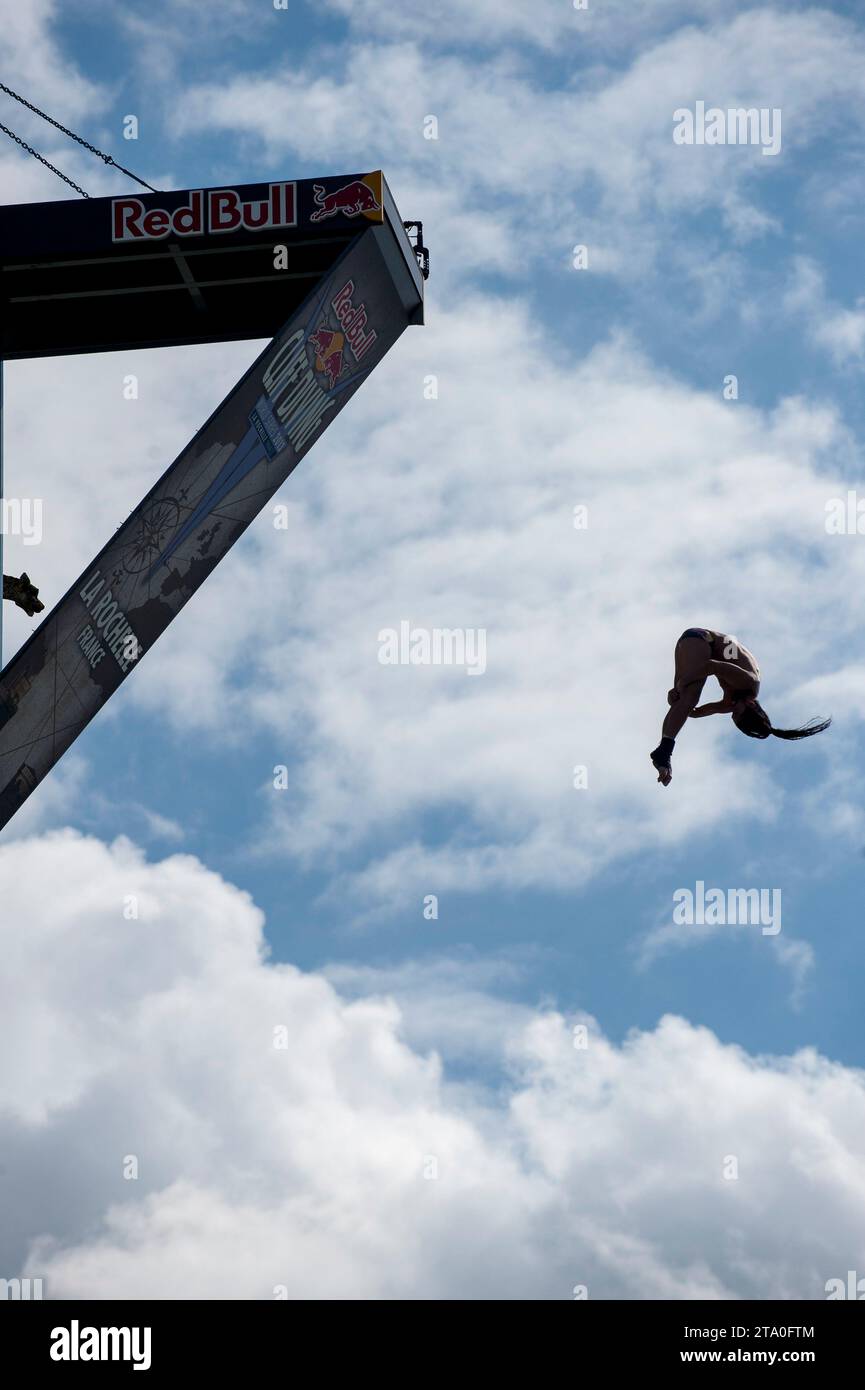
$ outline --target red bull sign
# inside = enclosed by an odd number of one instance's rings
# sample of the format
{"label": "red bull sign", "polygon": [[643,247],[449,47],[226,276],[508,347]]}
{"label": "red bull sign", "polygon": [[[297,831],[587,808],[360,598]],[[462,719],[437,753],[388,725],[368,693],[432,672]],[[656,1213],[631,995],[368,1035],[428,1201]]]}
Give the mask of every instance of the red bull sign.
{"label": "red bull sign", "polygon": [[113,242],[130,242],[162,239],[169,236],[186,237],[235,232],[241,228],[253,231],[292,227],[297,224],[296,183],[269,184],[267,195],[261,198],[244,200],[238,191],[232,188],[191,191],[188,202],[173,210],[150,207],[139,197],[114,198],[111,203],[112,237]]}
{"label": "red bull sign", "polygon": [[332,187],[326,182],[303,182],[300,195],[297,182],[274,183],[253,188],[221,188],[197,190],[171,198],[172,206],[154,205],[154,197],[125,196],[110,201],[111,237],[113,243],[139,243],[166,239],[285,229],[337,219],[362,219],[376,224],[384,221],[382,171],[373,171]]}
{"label": "red bull sign", "polygon": [[368,319],[366,308],[362,302],[358,305],[354,305],[355,283],[349,278],[331,302],[332,307],[340,324],[354,360],[358,363],[375,341],[377,336],[374,330],[366,330]]}
{"label": "red bull sign", "polygon": [[338,215],[351,219],[364,215],[369,221],[382,222],[382,176],[379,170],[327,191],[325,185],[316,182],[313,186],[313,201],[315,205],[309,217],[310,222],[317,223]]}
{"label": "red bull sign", "polygon": [[308,342],[315,354],[314,361],[316,370],[327,375],[329,388],[333,388],[343,372],[343,352],[345,341],[345,335],[330,329],[323,325],[309,335]]}

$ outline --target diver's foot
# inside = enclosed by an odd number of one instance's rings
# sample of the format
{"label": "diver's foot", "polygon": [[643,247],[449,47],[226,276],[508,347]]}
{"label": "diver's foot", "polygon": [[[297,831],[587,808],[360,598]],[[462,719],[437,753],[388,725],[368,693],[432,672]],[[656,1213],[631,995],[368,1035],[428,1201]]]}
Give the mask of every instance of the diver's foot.
{"label": "diver's foot", "polygon": [[671,755],[675,740],[664,737],[658,747],[650,753],[650,758],[658,774],[658,781],[665,786],[669,785],[672,779]]}

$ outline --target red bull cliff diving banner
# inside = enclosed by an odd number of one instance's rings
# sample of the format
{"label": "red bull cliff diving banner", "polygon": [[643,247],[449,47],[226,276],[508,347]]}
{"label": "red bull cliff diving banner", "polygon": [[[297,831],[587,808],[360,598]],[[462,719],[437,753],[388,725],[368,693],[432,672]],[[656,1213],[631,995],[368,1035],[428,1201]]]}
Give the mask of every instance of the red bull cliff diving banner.
{"label": "red bull cliff diving banner", "polygon": [[[382,253],[377,227],[371,227],[353,242],[158,482],[0,675],[0,827],[5,824],[152,646],[297,465],[407,326],[408,317]],[[242,217],[284,219],[292,215],[284,186],[274,188],[266,206],[245,210],[207,199],[187,205],[190,219]],[[161,223],[145,227],[129,201],[117,216],[114,235],[159,234]],[[317,209],[324,220],[332,214],[323,188]],[[349,189],[342,198],[366,198],[361,190]]]}

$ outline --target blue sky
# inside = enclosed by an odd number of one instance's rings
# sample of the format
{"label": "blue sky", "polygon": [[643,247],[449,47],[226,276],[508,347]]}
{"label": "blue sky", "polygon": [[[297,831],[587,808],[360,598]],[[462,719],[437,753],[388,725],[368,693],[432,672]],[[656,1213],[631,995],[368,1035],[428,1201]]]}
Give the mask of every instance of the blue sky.
{"label": "blue sky", "polygon": [[[864,31],[855,5],[660,3],[647,16],[616,0],[580,12],[552,1],[477,4],[448,0],[440,16],[368,0],[273,8],[242,0],[210,10],[171,0],[136,14],[107,1],[59,10],[42,0],[21,17],[3,0],[2,79],[162,189],[384,168],[403,216],[423,219],[432,258],[425,327],[411,329],[278,495],[291,511],[287,534],[261,517],[13,825],[0,853],[8,883],[29,869],[69,887],[68,951],[94,952],[114,909],[98,885],[136,883],[167,975],[160,985],[123,981],[140,1021],[188,986],[205,1015],[234,1014],[231,921],[245,944],[250,1018],[289,966],[302,1013],[321,1006],[322,1051],[337,1019],[374,1018],[381,1034],[359,1088],[376,1085],[381,1155],[416,1143],[412,1105],[441,1058],[434,1110],[442,1133],[471,1133],[461,1171],[483,1173],[489,1125],[520,1215],[501,1240],[513,1283],[488,1270],[473,1293],[567,1298],[568,1265],[536,1211],[574,1213],[566,1195],[598,1180],[586,1155],[562,1157],[596,1103],[560,1080],[574,1019],[591,1017],[616,1093],[596,1211],[580,1210],[571,1238],[602,1296],[821,1297],[822,1281],[865,1260],[865,1213],[851,1177],[865,1124],[864,1047],[856,982],[865,963],[860,916],[865,826],[859,781],[865,689],[862,641],[863,537],[826,535],[825,503],[861,485],[865,303],[861,290]],[[6,488],[45,497],[45,544],[29,552],[9,538],[7,568],[25,564],[49,600],[69,583],[260,350],[255,343],[8,366]],[[227,1168],[196,1172],[182,1143],[163,1154],[134,1214],[118,1217],[86,1162],[76,1176],[99,1238],[66,1211],[51,1230],[23,1222],[6,1259],[49,1271],[57,1288],[99,1297],[112,1278],[143,1292],[159,1274],[156,1230],[188,1201],[232,1210],[241,1244],[264,1214],[240,1217]],[[832,732],[803,746],[743,739],[725,718],[684,728],[669,790],[656,786],[646,755],[657,741],[678,633],[696,623],[735,633],[761,660],[763,702],[778,725],[831,713]],[[729,1256],[727,1219],[678,1146],[663,1151],[657,1200],[631,1208],[620,1239],[640,1245],[640,1272],[585,1231],[615,1228],[633,1157],[652,1127],[629,1119],[643,1093],[702,1136],[716,1135],[718,1151],[763,1153],[767,1179],[748,1196],[742,1263]],[[375,635],[402,620],[488,631],[487,674],[380,667]],[[754,927],[672,928],[673,893],[700,880],[710,887],[780,889],[784,924],[776,939]],[[781,109],[782,149],[675,146],[672,111],[696,103]],[[464,1224],[485,1223],[468,1176],[438,1243],[418,1216],[412,1289],[435,1298],[458,1286]],[[30,1088],[45,1121],[60,1096],[113,1134],[95,1034],[63,1086],[34,1062]],[[124,191],[127,182],[4,100],[0,117],[94,194]],[[5,143],[0,159],[4,202],[65,197],[62,185]],[[389,1296],[383,1259],[355,1248],[334,1285],[349,1296]],[[164,1073],[152,1102],[216,1132],[226,1116]],[[292,1159],[299,1194],[349,1121],[335,1115],[315,1156]],[[833,1137],[837,1182],[801,1160],[820,1124]],[[810,1215],[791,1254],[771,1183],[772,1164],[780,1192]],[[680,1249],[673,1195],[693,1179],[692,1253]],[[208,1284],[212,1296],[261,1296],[250,1272]],[[31,936],[53,932],[52,898],[39,889]],[[189,1028],[174,1045],[184,1074],[202,1053]],[[528,1167],[510,1153],[514,1123],[532,1128]],[[19,614],[7,615],[6,657],[29,630]],[[213,928],[218,967],[197,938],[199,911]],[[34,409],[50,369],[55,419]],[[140,400],[123,402],[117,382],[139,373]],[[268,1163],[253,1148],[230,1161],[263,1173]],[[83,1007],[111,1010],[110,978]],[[398,1048],[411,1085],[379,1060]],[[346,1233],[322,1216],[322,1251]],[[128,1038],[128,1075],[117,1086],[143,1085]],[[127,113],[141,120],[136,143],[119,136]],[[289,791],[272,790],[275,765],[289,766]],[[423,919],[424,895],[439,895],[439,920]],[[574,245],[589,246],[589,269],[572,268]],[[573,530],[573,506],[588,504],[588,529]],[[56,457],[56,417],[74,446]],[[588,767],[588,789],[571,787],[574,764]],[[439,378],[438,400],[422,398],[428,373]],[[738,377],[738,400],[722,398],[727,375]],[[58,1019],[73,1005],[47,989]],[[285,1248],[302,1245],[286,1216]],[[545,1109],[560,1084],[560,1120]],[[342,1092],[338,1068],[319,1084]]]}

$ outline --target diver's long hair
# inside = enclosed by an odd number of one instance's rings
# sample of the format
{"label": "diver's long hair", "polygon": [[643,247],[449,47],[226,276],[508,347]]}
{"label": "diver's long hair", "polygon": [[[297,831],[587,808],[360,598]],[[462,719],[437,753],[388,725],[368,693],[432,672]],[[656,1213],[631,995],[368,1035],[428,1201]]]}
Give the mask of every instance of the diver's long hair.
{"label": "diver's long hair", "polygon": [[739,714],[733,713],[732,718],[738,729],[748,736],[761,739],[767,738],[771,735],[789,741],[801,740],[825,731],[831,724],[831,719],[820,720],[815,718],[798,727],[791,729],[782,729],[774,727],[765,711],[756,699],[750,699]]}

